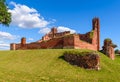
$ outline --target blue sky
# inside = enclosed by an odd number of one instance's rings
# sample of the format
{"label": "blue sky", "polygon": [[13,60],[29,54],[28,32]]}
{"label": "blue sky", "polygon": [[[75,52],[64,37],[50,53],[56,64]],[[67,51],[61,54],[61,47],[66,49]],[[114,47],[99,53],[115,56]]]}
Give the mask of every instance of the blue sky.
{"label": "blue sky", "polygon": [[12,43],[19,43],[22,36],[27,38],[27,42],[31,42],[36,41],[38,40],[54,26],[58,27],[58,29],[60,32],[66,30],[70,30],[73,32],[81,33],[85,33],[91,30],[92,28],[92,19],[95,17],[99,17],[100,19],[100,24],[101,30],[100,28],[101,34],[101,47],[103,44],[103,40],[106,38],[110,38],[114,41],[112,42],[118,45],[118,48],[120,48],[120,37],[119,39],[120,33],[120,8],[119,3],[120,5],[120,0],[23,0],[6,0],[9,8],[9,10],[12,14],[12,21],[9,27],[6,27],[2,25],[0,25],[0,37],[1,35],[0,44],[0,49],[9,49],[9,44]]}

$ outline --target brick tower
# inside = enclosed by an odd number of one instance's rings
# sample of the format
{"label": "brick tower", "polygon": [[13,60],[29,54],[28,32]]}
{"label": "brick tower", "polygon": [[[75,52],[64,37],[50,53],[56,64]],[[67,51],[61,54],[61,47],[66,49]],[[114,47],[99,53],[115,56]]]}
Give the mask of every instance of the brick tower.
{"label": "brick tower", "polygon": [[104,44],[102,48],[104,48],[102,50],[104,54],[105,54],[113,60],[115,59],[115,56],[114,49],[116,46],[117,45],[113,44],[111,39],[108,38],[104,40]]}
{"label": "brick tower", "polygon": [[53,35],[54,38],[55,36],[55,35],[57,32],[57,28],[53,27],[51,30],[51,31]]}
{"label": "brick tower", "polygon": [[94,33],[94,37],[92,43],[92,44],[96,45],[98,52],[100,49],[100,25],[99,18],[94,18],[92,21],[92,25]]}
{"label": "brick tower", "polygon": [[21,40],[21,45],[23,48],[26,43],[26,38],[24,36]]}

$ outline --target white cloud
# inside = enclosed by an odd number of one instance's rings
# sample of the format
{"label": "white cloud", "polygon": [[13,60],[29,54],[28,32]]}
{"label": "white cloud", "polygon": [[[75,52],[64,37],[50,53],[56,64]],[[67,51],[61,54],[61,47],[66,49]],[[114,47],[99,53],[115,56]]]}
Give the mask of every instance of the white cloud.
{"label": "white cloud", "polygon": [[29,41],[33,41],[35,39],[31,38],[28,38]]}
{"label": "white cloud", "polygon": [[[39,33],[41,33],[45,34],[49,32],[50,32],[50,28],[47,28],[48,26],[49,25],[56,22],[55,18],[54,20],[53,18],[51,22],[50,20],[49,22],[44,19],[38,12],[36,9],[32,8],[29,7],[25,5],[17,4],[15,2],[11,2],[11,3],[14,7],[14,8],[9,10],[10,13],[11,11],[12,15],[12,24],[23,28],[41,28],[40,29]],[[58,32],[69,31],[72,33],[75,33],[75,30],[71,29],[67,27],[61,26],[60,26],[56,29],[58,29]],[[45,27],[43,28],[40,27]]]}
{"label": "white cloud", "polygon": [[18,37],[20,36],[13,35],[7,32],[4,32],[0,31],[0,40],[8,39],[9,40],[13,40],[17,38]]}
{"label": "white cloud", "polygon": [[67,27],[61,26],[60,26],[57,28],[58,32],[70,31],[71,33],[75,33],[76,31]]}
{"label": "white cloud", "polygon": [[6,43],[0,43],[0,50],[9,50],[10,48],[10,44]]}
{"label": "white cloud", "polygon": [[19,36],[13,35],[11,33],[5,32],[0,31],[0,50],[6,50],[10,49],[10,43],[19,38]]}
{"label": "white cloud", "polygon": [[12,15],[12,24],[23,28],[38,28],[45,27],[50,23],[44,19],[38,12],[37,10],[33,8],[29,8],[29,7],[25,5],[17,4],[15,2],[11,2],[11,3],[14,7],[14,8],[9,10],[10,13],[11,11]]}
{"label": "white cloud", "polygon": [[9,44],[2,43],[1,45],[0,43],[0,47],[9,47],[11,45]]}
{"label": "white cloud", "polygon": [[[57,28],[58,32],[70,31],[70,33],[75,33],[76,31],[67,27],[62,26],[58,26]],[[43,28],[38,32],[44,34],[45,34],[49,33],[51,29],[49,28]]]}
{"label": "white cloud", "polygon": [[51,29],[49,28],[42,28],[44,29],[40,29],[39,33],[45,34],[49,33]]}

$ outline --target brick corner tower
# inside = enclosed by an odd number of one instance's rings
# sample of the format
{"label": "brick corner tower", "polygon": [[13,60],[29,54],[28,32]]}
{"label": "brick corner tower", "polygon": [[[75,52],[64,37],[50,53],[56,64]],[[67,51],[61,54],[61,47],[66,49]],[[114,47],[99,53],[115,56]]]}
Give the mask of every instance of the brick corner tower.
{"label": "brick corner tower", "polygon": [[26,38],[24,37],[22,38],[21,39],[21,46],[23,47],[26,43]]}
{"label": "brick corner tower", "polygon": [[95,36],[94,34],[95,38],[94,36],[94,42],[93,43],[97,45],[97,49],[99,52],[100,48],[100,22],[99,18],[95,18],[97,17],[93,18],[92,22],[93,30],[95,33],[94,32]]}

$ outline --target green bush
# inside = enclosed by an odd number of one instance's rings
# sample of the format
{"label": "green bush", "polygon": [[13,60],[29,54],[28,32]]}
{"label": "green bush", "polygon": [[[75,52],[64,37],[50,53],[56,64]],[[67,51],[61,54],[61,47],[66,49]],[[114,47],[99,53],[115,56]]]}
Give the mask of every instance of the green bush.
{"label": "green bush", "polygon": [[90,36],[89,36],[92,40],[94,33],[93,29],[90,33]]}

